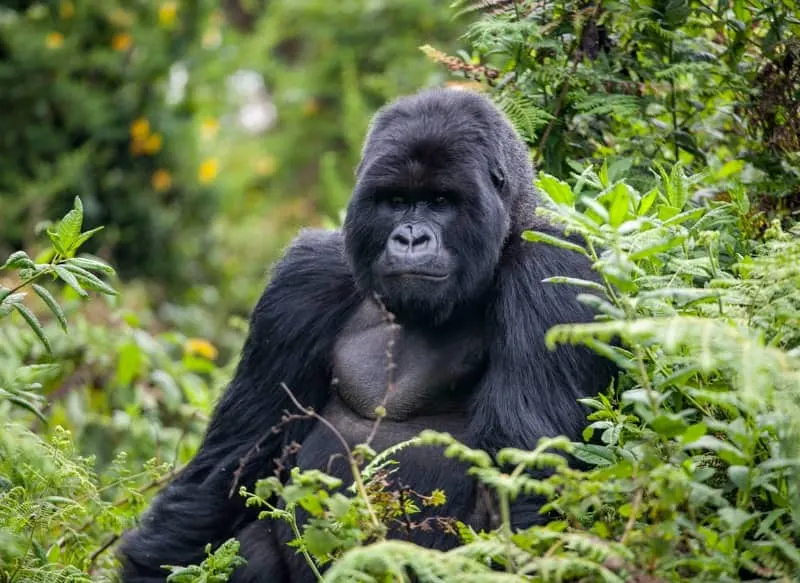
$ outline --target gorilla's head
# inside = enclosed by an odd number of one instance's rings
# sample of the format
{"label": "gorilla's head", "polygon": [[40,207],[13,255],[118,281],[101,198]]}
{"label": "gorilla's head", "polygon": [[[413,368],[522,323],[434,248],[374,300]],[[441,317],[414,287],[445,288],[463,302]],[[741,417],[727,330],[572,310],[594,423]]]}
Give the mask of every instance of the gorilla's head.
{"label": "gorilla's head", "polygon": [[475,307],[490,285],[507,241],[529,225],[535,205],[532,168],[527,148],[501,112],[484,96],[468,91],[434,89],[404,97],[383,108],[373,119],[357,172],[357,181],[344,225],[347,254],[358,286],[366,292],[376,292],[402,323],[439,326],[463,310]]}

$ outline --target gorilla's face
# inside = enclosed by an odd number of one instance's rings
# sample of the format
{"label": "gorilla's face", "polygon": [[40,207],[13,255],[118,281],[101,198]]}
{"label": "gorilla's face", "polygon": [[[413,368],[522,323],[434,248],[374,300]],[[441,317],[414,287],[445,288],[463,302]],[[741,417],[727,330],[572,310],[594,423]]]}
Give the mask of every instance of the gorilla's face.
{"label": "gorilla's face", "polygon": [[355,190],[349,206],[344,229],[348,254],[357,283],[364,291],[377,293],[385,304],[402,322],[438,326],[462,310],[475,306],[492,281],[509,229],[509,214],[502,197],[504,183],[494,144],[484,127],[486,121],[480,108],[453,108],[451,94],[445,94],[441,104],[425,99],[428,109],[420,110],[412,100],[400,102],[377,117],[365,146]]}

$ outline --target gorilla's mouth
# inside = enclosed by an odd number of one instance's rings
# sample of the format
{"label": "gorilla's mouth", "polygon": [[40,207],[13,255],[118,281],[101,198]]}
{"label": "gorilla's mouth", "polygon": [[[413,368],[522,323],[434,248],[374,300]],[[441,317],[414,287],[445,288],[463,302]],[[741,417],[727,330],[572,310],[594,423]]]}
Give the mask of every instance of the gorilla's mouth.
{"label": "gorilla's mouth", "polygon": [[402,271],[400,272],[388,273],[387,276],[402,279],[418,279],[432,281],[439,281],[439,282],[447,280],[450,276],[450,274],[443,274],[430,272],[416,271]]}

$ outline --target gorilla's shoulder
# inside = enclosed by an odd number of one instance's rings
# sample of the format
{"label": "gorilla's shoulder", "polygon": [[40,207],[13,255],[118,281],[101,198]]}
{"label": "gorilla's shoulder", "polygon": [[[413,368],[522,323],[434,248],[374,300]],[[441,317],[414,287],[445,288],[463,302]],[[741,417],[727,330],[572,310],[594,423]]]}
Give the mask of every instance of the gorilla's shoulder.
{"label": "gorilla's shoulder", "polygon": [[299,283],[310,280],[319,284],[318,280],[333,276],[338,278],[350,276],[350,270],[345,256],[344,237],[340,231],[317,229],[303,229],[287,247],[282,257],[276,264],[273,271],[273,281],[287,277]]}
{"label": "gorilla's shoulder", "polygon": [[[568,275],[592,280],[596,280],[599,276],[593,270],[590,260],[585,256],[574,251],[542,242],[532,242],[525,240],[520,233],[509,245],[506,253],[504,264],[505,269],[522,278],[529,276],[537,278],[537,286],[540,278],[561,275]],[[540,217],[535,217],[528,221],[528,225],[522,232],[526,230],[535,231],[554,237],[585,248],[585,243],[580,236],[574,233],[566,233],[562,227],[554,224]]]}
{"label": "gorilla's shoulder", "polygon": [[326,320],[338,313],[349,312],[360,297],[345,254],[343,235],[338,231],[311,229],[301,231],[289,245],[280,260],[274,265],[269,282],[256,308],[257,321],[271,321],[277,318],[284,322],[293,322],[300,327],[314,327],[314,319],[322,318]]}

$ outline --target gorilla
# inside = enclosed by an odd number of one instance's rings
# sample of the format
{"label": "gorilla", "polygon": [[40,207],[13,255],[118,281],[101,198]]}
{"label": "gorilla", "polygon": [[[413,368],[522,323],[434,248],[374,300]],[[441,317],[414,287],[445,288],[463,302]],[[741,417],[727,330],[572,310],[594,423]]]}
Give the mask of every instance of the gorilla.
{"label": "gorilla", "polygon": [[[428,89],[386,105],[373,118],[356,172],[356,184],[341,231],[303,231],[285,251],[251,317],[249,332],[234,377],[216,407],[199,451],[185,469],[159,494],[136,528],[123,537],[119,551],[125,583],[163,583],[167,573],[161,566],[200,563],[206,543],[217,545],[235,535],[247,564],[234,571],[233,583],[303,582],[315,580],[304,559],[285,543],[293,538],[288,524],[257,519],[257,509],[246,508],[237,488],[274,473],[275,464],[327,471],[350,482],[342,446],[326,425],[312,419],[281,423],[286,411],[298,412],[283,384],[303,406],[313,408],[353,446],[369,437],[379,405],[386,411],[371,446],[377,451],[429,429],[448,432],[465,443],[492,453],[503,447],[533,448],[541,436],[565,435],[577,440],[587,415],[578,398],[605,390],[615,372],[610,362],[582,347],[561,346],[551,351],[545,347],[544,332],[558,323],[592,321],[592,311],[577,300],[576,288],[541,281],[556,275],[598,280],[585,257],[566,249],[523,241],[521,233],[531,228],[564,238],[564,233],[535,215],[537,200],[529,152],[502,112],[480,93],[450,89]],[[436,514],[459,519],[477,529],[493,527],[482,491],[459,463],[444,457],[440,448],[407,448],[398,455],[397,480],[423,493],[441,487],[448,499]],[[520,498],[512,505],[512,527],[524,528],[540,520],[538,499]],[[457,545],[454,535],[430,529],[411,531],[410,540],[430,548],[446,549]],[[386,350],[391,338],[393,367],[389,384]],[[288,462],[282,457],[291,444],[300,444]],[[388,310],[397,325],[386,326]]]}

